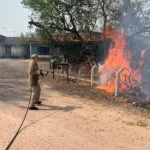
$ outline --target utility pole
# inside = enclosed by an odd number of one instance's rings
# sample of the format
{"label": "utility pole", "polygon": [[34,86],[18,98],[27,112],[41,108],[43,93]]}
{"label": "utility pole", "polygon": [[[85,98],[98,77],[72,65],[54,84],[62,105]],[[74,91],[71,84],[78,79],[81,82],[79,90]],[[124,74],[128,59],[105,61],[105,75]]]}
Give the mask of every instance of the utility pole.
{"label": "utility pole", "polygon": [[30,59],[32,55],[32,44],[31,39],[32,41],[31,37],[31,33],[32,25],[30,25],[30,22],[28,27],[30,32]]}
{"label": "utility pole", "polygon": [[32,44],[30,40],[30,59],[32,55]]}

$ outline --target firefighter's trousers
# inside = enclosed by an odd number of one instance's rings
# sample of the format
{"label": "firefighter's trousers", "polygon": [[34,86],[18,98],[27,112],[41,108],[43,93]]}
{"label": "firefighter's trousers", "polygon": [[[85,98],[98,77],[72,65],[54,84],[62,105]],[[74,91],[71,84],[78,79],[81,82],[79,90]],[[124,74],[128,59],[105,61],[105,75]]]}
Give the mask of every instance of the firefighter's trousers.
{"label": "firefighter's trousers", "polygon": [[39,83],[36,85],[32,85],[31,88],[32,92],[31,99],[31,103],[30,107],[34,107],[37,101],[38,102],[39,101],[41,92],[41,88]]}

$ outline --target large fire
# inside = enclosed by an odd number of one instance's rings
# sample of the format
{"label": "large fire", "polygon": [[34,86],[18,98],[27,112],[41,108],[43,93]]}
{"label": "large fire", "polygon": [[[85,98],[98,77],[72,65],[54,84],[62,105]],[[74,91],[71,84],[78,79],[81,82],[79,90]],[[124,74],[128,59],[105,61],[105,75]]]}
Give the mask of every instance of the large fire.
{"label": "large fire", "polygon": [[[111,93],[115,92],[116,84],[115,86],[116,80],[116,75],[120,68],[126,68],[129,69],[125,71],[120,75],[121,80],[124,80],[126,74],[127,75],[132,74],[132,77],[139,81],[141,81],[140,68],[141,67],[139,67],[135,69],[131,68],[131,59],[133,54],[126,49],[126,41],[124,36],[123,33],[121,33],[115,30],[110,27],[108,27],[106,32],[105,35],[107,39],[111,39],[111,47],[110,47],[108,56],[103,65],[104,66],[100,66],[100,78],[101,86],[98,87],[97,90],[102,90],[106,92]],[[127,90],[127,87],[123,84],[122,83],[120,89],[123,91]],[[144,52],[143,50],[143,52],[142,55]]]}

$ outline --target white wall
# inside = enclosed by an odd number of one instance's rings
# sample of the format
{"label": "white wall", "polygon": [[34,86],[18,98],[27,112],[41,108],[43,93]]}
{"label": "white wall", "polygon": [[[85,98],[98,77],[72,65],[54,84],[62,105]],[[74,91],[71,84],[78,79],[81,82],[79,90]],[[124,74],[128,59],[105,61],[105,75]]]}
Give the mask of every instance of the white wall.
{"label": "white wall", "polygon": [[5,55],[5,46],[0,46],[0,57],[4,57]]}
{"label": "white wall", "polygon": [[24,48],[20,46],[11,46],[11,56],[14,57],[22,57],[22,54],[24,50]]}

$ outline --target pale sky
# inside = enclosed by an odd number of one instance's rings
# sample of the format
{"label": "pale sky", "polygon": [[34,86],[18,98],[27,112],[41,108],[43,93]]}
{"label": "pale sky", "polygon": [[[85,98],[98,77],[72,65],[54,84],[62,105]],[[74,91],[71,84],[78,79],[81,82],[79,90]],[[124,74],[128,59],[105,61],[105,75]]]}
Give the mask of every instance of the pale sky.
{"label": "pale sky", "polygon": [[20,36],[21,33],[27,33],[25,32],[29,31],[28,26],[29,16],[31,12],[27,9],[21,4],[21,0],[0,0],[0,34],[4,35],[5,36]]}

